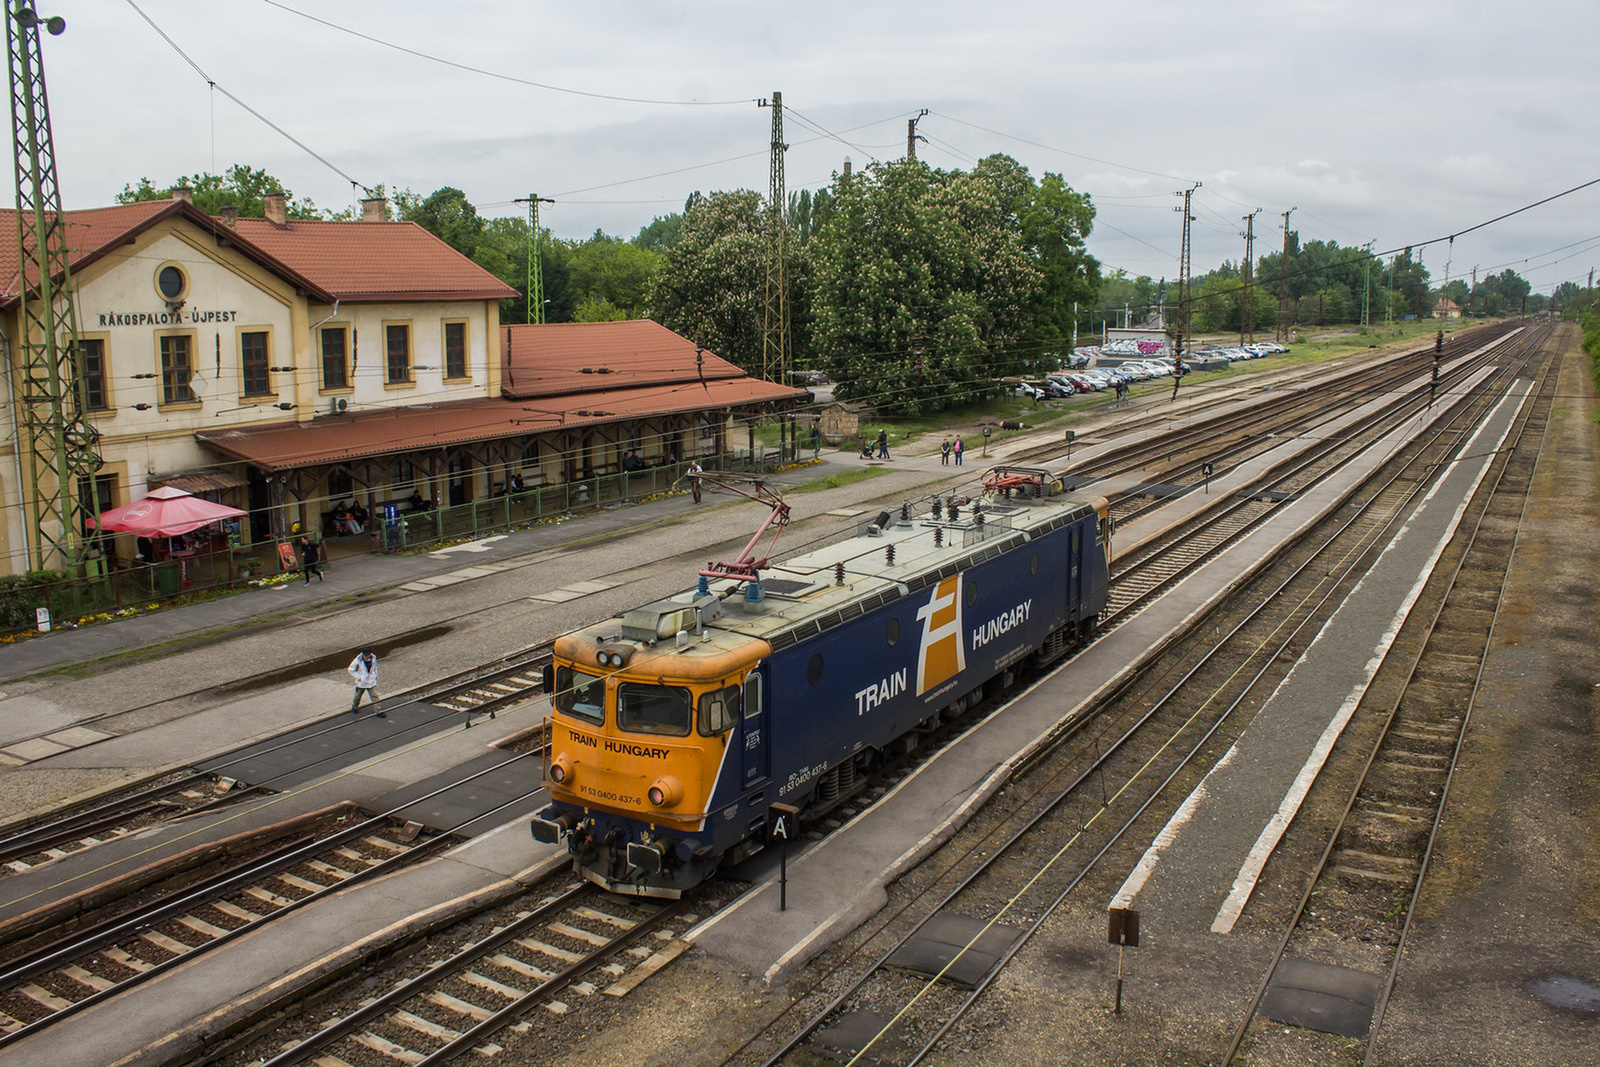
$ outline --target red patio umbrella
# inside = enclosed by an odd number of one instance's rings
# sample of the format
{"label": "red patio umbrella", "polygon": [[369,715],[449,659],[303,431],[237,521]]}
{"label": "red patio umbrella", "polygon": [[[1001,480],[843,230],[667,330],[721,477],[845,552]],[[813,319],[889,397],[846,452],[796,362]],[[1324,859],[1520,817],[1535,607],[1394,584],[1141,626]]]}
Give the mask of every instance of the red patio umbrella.
{"label": "red patio umbrella", "polygon": [[248,514],[242,510],[208,501],[176,488],[164,486],[151,491],[145,498],[125,506],[105,511],[100,517],[100,529],[132,533],[148,537],[175,537],[220,520]]}

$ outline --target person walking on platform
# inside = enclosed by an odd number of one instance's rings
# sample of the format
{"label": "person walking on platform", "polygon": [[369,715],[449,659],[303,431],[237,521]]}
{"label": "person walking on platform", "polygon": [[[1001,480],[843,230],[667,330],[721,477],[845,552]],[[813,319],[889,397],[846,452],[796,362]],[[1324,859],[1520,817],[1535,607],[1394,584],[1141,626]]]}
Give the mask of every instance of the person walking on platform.
{"label": "person walking on platform", "polygon": [[819,458],[822,440],[819,426],[814,423],[811,428],[810,433],[810,442],[814,455],[814,459]]}
{"label": "person walking on platform", "polygon": [[694,504],[702,503],[702,493],[701,476],[704,469],[699,465],[697,460],[691,460],[686,472],[690,485]]}
{"label": "person walking on platform", "polygon": [[952,447],[952,452],[954,456],[955,465],[962,466],[963,462],[964,444],[961,436],[956,434]]}
{"label": "person walking on platform", "polygon": [[302,572],[305,584],[309,585],[311,576],[315,574],[318,578],[319,582],[325,580],[319,566],[320,552],[320,546],[307,535],[301,535],[300,540],[300,551],[302,559]]}
{"label": "person walking on platform", "polygon": [[[348,668],[348,672],[354,680],[355,688],[353,701],[349,710],[351,714],[356,714],[363,695],[367,696],[373,705],[378,705],[379,697],[376,690],[377,682],[377,667],[376,656],[371,648],[363,650],[352,662]],[[380,709],[376,717],[386,718],[386,714]]]}
{"label": "person walking on platform", "polygon": [[886,460],[890,459],[888,448],[888,437],[885,429],[880,429],[877,436],[877,445],[878,453],[877,458],[881,460]]}

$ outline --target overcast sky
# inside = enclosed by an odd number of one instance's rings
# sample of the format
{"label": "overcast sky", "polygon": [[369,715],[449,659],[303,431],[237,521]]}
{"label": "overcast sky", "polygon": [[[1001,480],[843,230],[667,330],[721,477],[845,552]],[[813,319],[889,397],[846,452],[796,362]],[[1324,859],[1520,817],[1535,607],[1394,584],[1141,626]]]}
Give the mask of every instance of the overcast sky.
{"label": "overcast sky", "polygon": [[[1442,237],[1599,176],[1600,2],[1572,0],[1522,4],[1434,0],[1157,0],[1094,4],[1039,0],[769,3],[675,0],[573,3],[513,0],[135,0],[148,21],[126,0],[39,0],[40,14],[66,16],[66,34],[43,41],[63,197],[68,208],[104,205],[143,175],[164,186],[180,175],[246,163],[276,174],[294,194],[335,210],[352,202],[351,180],[426,193],[453,184],[487,215],[519,214],[529,191],[556,198],[540,219],[564,238],[604,231],[629,238],[655,216],[679,210],[689,192],[768,187],[769,114],[755,99],[783,93],[789,191],[825,186],[848,155],[856,167],[904,155],[908,117],[927,107],[918,154],[937,167],[963,169],[990,152],[1010,153],[1038,176],[1054,170],[1094,197],[1099,214],[1089,247],[1111,269],[1174,278],[1181,240],[1174,191],[1196,181],[1195,270],[1243,257],[1242,215],[1257,207],[1257,254],[1279,247],[1285,208],[1302,237],[1385,249]],[[1438,285],[1450,257],[1450,277],[1513,266],[1543,292],[1600,264],[1600,184],[1422,253]],[[297,146],[219,91],[230,93],[327,161]],[[490,72],[465,71],[397,48]]]}

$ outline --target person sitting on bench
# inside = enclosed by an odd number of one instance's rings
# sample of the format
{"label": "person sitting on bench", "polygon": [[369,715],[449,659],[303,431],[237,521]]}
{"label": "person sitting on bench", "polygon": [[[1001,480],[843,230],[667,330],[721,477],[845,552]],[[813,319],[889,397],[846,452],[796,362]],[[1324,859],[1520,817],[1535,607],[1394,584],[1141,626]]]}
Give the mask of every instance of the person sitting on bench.
{"label": "person sitting on bench", "polygon": [[355,535],[363,532],[363,527],[352,515],[343,500],[336,505],[333,514],[333,522],[334,530],[337,535]]}

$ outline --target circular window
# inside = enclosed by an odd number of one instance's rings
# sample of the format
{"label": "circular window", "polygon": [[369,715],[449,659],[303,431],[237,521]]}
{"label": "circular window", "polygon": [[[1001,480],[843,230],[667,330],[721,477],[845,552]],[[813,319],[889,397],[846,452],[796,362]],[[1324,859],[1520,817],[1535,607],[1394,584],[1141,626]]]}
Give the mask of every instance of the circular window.
{"label": "circular window", "polygon": [[900,620],[897,618],[893,618],[888,621],[886,632],[887,642],[890,646],[896,645],[900,636]]}
{"label": "circular window", "polygon": [[823,675],[823,656],[819,653],[814,653],[809,661],[807,668],[807,677],[810,684],[814,686],[819,684]]}
{"label": "circular window", "polygon": [[174,265],[168,264],[159,268],[155,281],[157,290],[163,299],[171,301],[182,298],[186,291],[187,285],[187,278],[182,269]]}
{"label": "circular window", "polygon": [[1030,559],[1030,574],[1037,575],[1039,570],[1039,557],[1037,553],[1033,553]]}
{"label": "circular window", "polygon": [[976,604],[978,597],[978,589],[975,581],[968,580],[965,582],[966,588],[966,604],[970,607]]}

